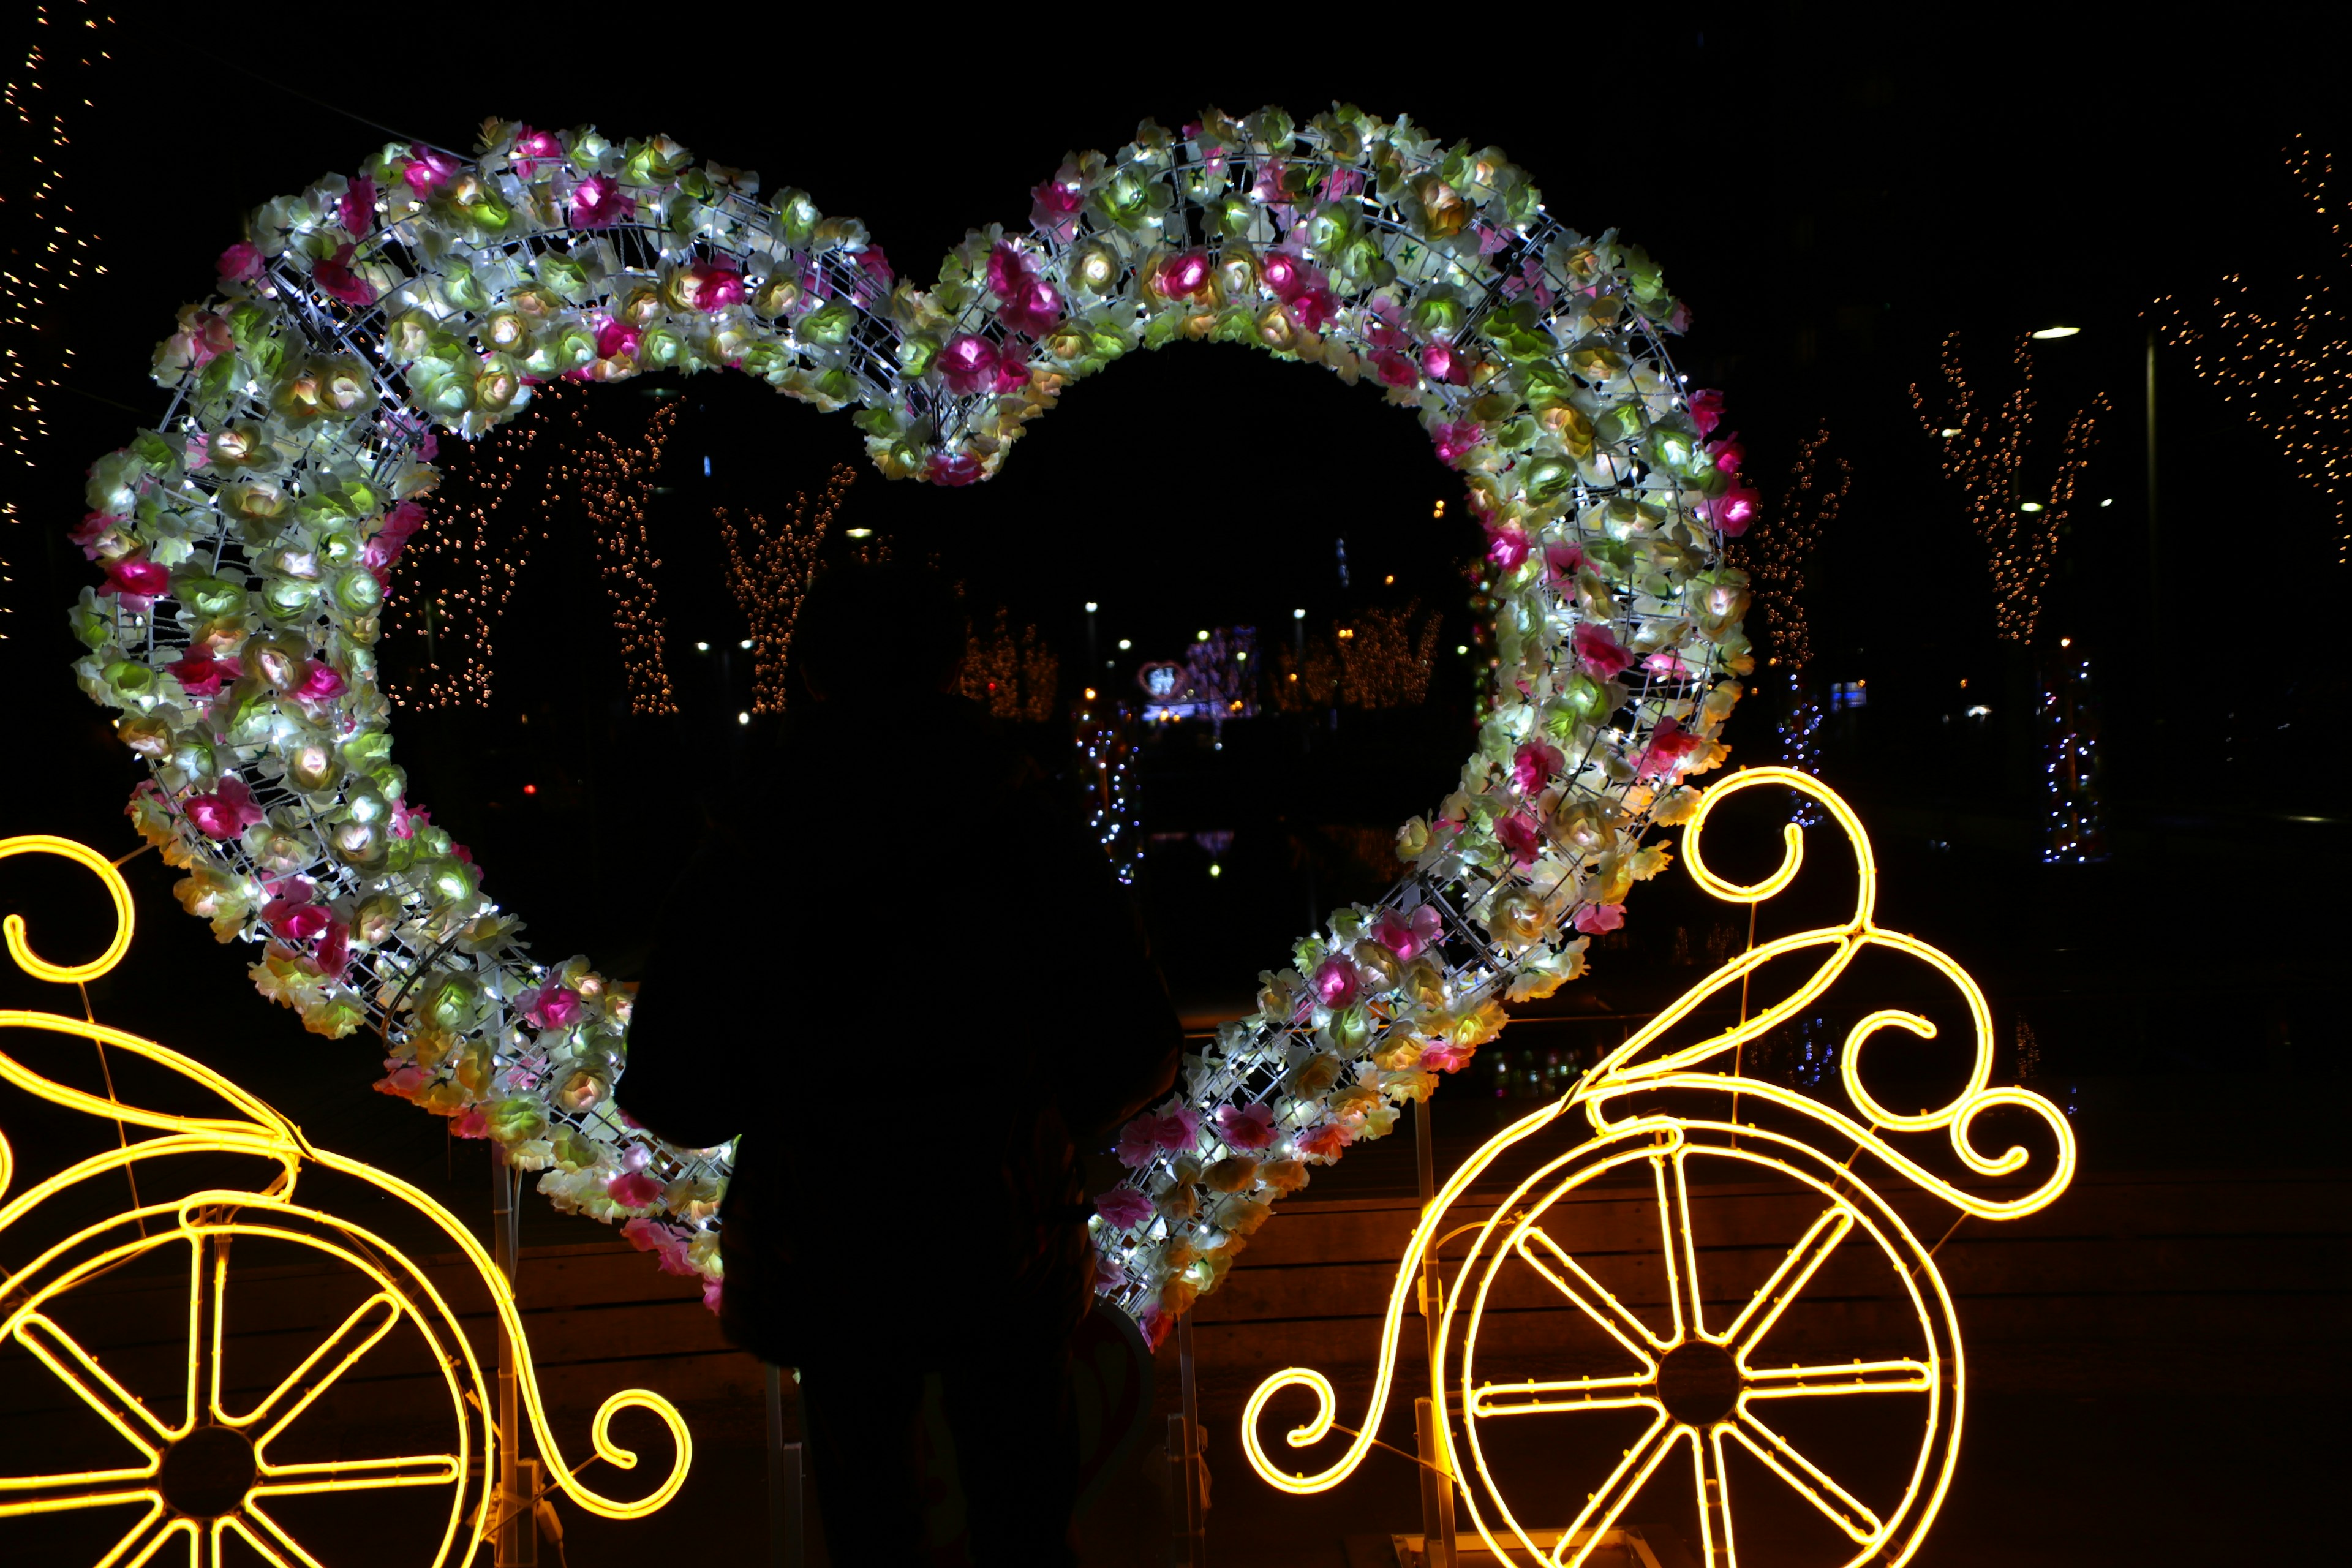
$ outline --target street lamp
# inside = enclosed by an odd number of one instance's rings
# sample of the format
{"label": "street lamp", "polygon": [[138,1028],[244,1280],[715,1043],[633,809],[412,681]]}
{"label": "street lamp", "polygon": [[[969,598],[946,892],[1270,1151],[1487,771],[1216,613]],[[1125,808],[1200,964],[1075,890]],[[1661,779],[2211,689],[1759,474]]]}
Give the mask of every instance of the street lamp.
{"label": "street lamp", "polygon": [[2033,331],[2030,335],[2032,339],[2045,341],[2067,338],[2078,334],[2082,329],[2070,325],[2055,325]]}

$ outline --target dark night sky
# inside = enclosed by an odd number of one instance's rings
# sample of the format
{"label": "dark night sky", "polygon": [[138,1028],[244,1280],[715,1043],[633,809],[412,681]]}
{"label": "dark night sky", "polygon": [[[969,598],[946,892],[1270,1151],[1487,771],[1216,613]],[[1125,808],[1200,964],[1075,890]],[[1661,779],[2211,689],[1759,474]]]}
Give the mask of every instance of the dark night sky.
{"label": "dark night sky", "polygon": [[[1953,330],[1987,367],[2017,332],[2063,320],[2084,332],[2038,353],[2048,426],[2099,389],[2116,405],[2088,488],[2116,505],[2083,513],[2066,545],[2053,610],[2103,661],[2111,795],[2120,820],[2190,822],[2206,837],[2147,870],[2168,921],[2231,925],[2195,911],[2296,895],[2311,852],[2341,858],[2340,828],[2284,825],[2336,812],[2340,745],[2315,722],[2342,704],[2336,527],[2324,500],[2176,357],[2162,360],[2165,530],[2151,544],[2144,508],[2140,382],[2147,302],[2237,271],[2281,284],[2329,257],[2279,154],[2293,133],[2348,152],[2325,7],[2273,7],[2249,30],[2197,7],[1979,6],[1905,13],[1759,4],[1723,14],[1522,12],[1508,40],[1443,16],[1272,12],[1234,23],[1104,12],[1025,53],[978,26],[878,59],[797,12],[772,23],[682,19],[656,37],[652,12],[609,28],[517,13],[450,48],[118,28],[76,128],[68,176],[108,266],[45,330],[73,334],[77,366],[39,468],[8,480],[18,509],[5,659],[21,752],[5,780],[8,826],[127,843],[117,813],[135,774],[71,686],[61,611],[86,574],[61,535],[79,515],[79,470],[163,405],[144,370],[177,305],[203,294],[242,209],[361,160],[393,130],[464,151],[484,116],[672,137],[865,220],[903,272],[920,273],[971,225],[1024,220],[1030,189],[1072,148],[1118,148],[1143,115],[1177,125],[1211,102],[1236,114],[1275,101],[1304,117],[1336,97],[1509,153],[1566,222],[1644,244],[1696,316],[1675,357],[1698,384],[1724,387],[1757,483],[1777,498],[1799,439],[1826,420],[1857,479],[1840,529],[1815,557],[1811,603],[1823,679],[1868,678],[1886,710],[1831,753],[1832,775],[1864,800],[1922,798],[2024,819],[2034,802],[1923,742],[1961,675],[1999,673],[1980,559],[1907,400]],[[1106,633],[1150,645],[1202,625],[1332,604],[1331,541],[1459,620],[1475,529],[1428,516],[1451,486],[1416,433],[1369,392],[1237,350],[1193,348],[1135,356],[1036,425],[997,482],[961,493],[861,479],[858,516],[944,558],[1072,648],[1083,599],[1107,603]],[[704,384],[681,446],[753,494],[814,488],[835,460],[862,460],[855,430],[751,387]],[[540,581],[518,627],[592,658],[605,612],[577,560]],[[1403,799],[1439,789],[1459,754],[1399,760]],[[227,964],[186,921],[168,963]],[[446,773],[417,793],[462,814],[467,784]],[[2176,613],[2158,628],[2147,616],[2151,559]],[[1255,949],[1231,961],[1244,976],[1277,953]],[[1760,760],[1768,735],[1734,733]]]}

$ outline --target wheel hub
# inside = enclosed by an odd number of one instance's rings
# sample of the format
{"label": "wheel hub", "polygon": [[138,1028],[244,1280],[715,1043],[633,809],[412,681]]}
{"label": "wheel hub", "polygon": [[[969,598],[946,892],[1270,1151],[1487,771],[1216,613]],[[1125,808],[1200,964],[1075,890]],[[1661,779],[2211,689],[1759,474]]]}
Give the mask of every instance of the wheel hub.
{"label": "wheel hub", "polygon": [[1694,1338],[1670,1351],[1659,1364],[1658,1394],[1669,1415],[1676,1421],[1702,1427],[1726,1418],[1734,1410],[1742,1384],[1732,1354],[1723,1346]]}
{"label": "wheel hub", "polygon": [[216,1425],[200,1426],[172,1446],[163,1458],[159,1482],[167,1505],[180,1514],[206,1521],[233,1511],[242,1501],[259,1474],[254,1446],[241,1431]]}

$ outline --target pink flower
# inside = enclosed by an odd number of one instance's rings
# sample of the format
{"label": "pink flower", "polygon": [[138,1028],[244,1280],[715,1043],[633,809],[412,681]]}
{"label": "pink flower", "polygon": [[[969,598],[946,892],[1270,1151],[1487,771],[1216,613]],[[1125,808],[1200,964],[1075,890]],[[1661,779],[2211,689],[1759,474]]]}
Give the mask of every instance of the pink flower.
{"label": "pink flower", "polygon": [[478,1104],[468,1106],[452,1117],[449,1130],[454,1136],[463,1139],[478,1140],[486,1137],[488,1131],[487,1108]]}
{"label": "pink flower", "polygon": [[376,533],[362,549],[362,563],[377,579],[380,584],[388,586],[390,571],[404,550],[407,542],[428,520],[424,505],[413,500],[402,501],[386,513]]}
{"label": "pink flower", "polygon": [[687,272],[687,291],[696,307],[707,313],[715,313],[743,300],[744,292],[740,271],[734,264],[722,258],[694,264]]}
{"label": "pink flower", "polygon": [[1200,1125],[1199,1113],[1191,1107],[1172,1100],[1160,1113],[1158,1134],[1160,1147],[1170,1152],[1181,1152],[1192,1149],[1197,1142]]}
{"label": "pink flower", "polygon": [[142,556],[131,556],[109,563],[106,585],[98,590],[100,594],[119,596],[123,607],[134,611],[144,611],[150,608],[154,599],[169,590],[170,574],[166,568]]}
{"label": "pink flower", "polygon": [[1515,812],[1496,819],[1494,829],[1496,839],[1510,854],[1517,864],[1522,867],[1532,864],[1543,843],[1541,828],[1533,817],[1525,812]]}
{"label": "pink flower", "polygon": [[580,180],[573,188],[571,198],[574,227],[595,228],[609,226],[635,216],[635,202],[616,181],[602,175],[591,175]]}
{"label": "pink flower", "polygon": [[341,983],[349,968],[349,927],[343,922],[331,919],[315,950],[314,963],[320,976]]}
{"label": "pink flower", "polygon": [[958,488],[976,482],[983,477],[982,466],[977,458],[960,452],[952,455],[941,453],[934,456],[927,474],[929,482],[951,488]]}
{"label": "pink flower", "polygon": [[331,921],[330,911],[314,901],[316,889],[310,879],[297,877],[277,880],[266,885],[272,897],[261,911],[263,922],[283,940],[292,943],[310,941],[325,931]]}
{"label": "pink flower", "polygon": [[326,701],[343,693],[348,689],[340,674],[330,665],[314,658],[308,661],[304,678],[300,683],[290,689],[289,695],[298,701],[310,702]]}
{"label": "pink flower", "polygon": [[1372,926],[1372,938],[1405,960],[1435,943],[1442,931],[1442,919],[1434,906],[1424,904],[1418,907],[1407,917],[1393,910],[1382,910]]}
{"label": "pink flower", "polygon": [[1717,470],[1736,478],[1745,455],[1744,447],[1735,435],[1720,442],[1709,443],[1705,449]]}
{"label": "pink flower", "polygon": [[1032,278],[1024,282],[999,310],[999,319],[1009,330],[1040,340],[1054,330],[1062,318],[1060,295],[1052,284],[1041,279]]}
{"label": "pink flower", "polygon": [[519,125],[514,142],[513,165],[523,179],[532,179],[540,161],[559,161],[564,155],[561,139],[552,132],[534,130],[527,125]]}
{"label": "pink flower", "polygon": [[1255,1150],[1267,1147],[1274,1140],[1273,1110],[1265,1104],[1254,1104],[1246,1107],[1221,1106],[1213,1115],[1220,1137],[1231,1149]]}
{"label": "pink flower", "polygon": [[419,195],[429,195],[456,175],[462,166],[457,159],[436,150],[413,146],[410,150],[411,161],[402,169],[402,179]]}
{"label": "pink flower", "polygon": [[1507,573],[1514,571],[1527,561],[1530,549],[1530,542],[1524,529],[1514,521],[1498,527],[1489,524],[1486,525],[1489,544],[1487,554],[1499,572]]}
{"label": "pink flower", "polygon": [[1187,251],[1170,258],[1162,263],[1153,280],[1155,289],[1168,299],[1190,299],[1205,292],[1209,287],[1212,270],[1207,254],[1200,251]]}
{"label": "pink flower", "polygon": [[1687,405],[1699,435],[1705,438],[1720,423],[1725,411],[1723,393],[1714,390],[1702,390],[1689,395]]}
{"label": "pink flower", "polygon": [[1306,289],[1286,302],[1294,323],[1302,331],[1319,333],[1330,321],[1337,313],[1337,301],[1328,290],[1320,287]]}
{"label": "pink flower", "polygon": [[1458,353],[1449,344],[1442,342],[1433,342],[1424,346],[1422,353],[1423,369],[1431,379],[1458,385],[1467,383],[1472,362]]}
{"label": "pink flower", "polygon": [[118,527],[122,520],[104,512],[92,511],[86,514],[81,522],[68,533],[69,542],[81,548],[87,560],[96,561],[99,552],[100,541],[110,531]]}
{"label": "pink flower", "polygon": [[1322,1005],[1336,1010],[1344,1008],[1355,1000],[1360,992],[1360,982],[1352,963],[1341,958],[1332,956],[1318,965],[1309,978],[1310,989]]}
{"label": "pink flower", "polygon": [[1385,385],[1397,388],[1408,388],[1418,384],[1420,374],[1413,363],[1397,349],[1382,348],[1375,351],[1369,359],[1377,379]]}
{"label": "pink flower", "polygon": [[237,837],[246,826],[264,821],[266,814],[255,804],[250,790],[241,782],[230,777],[222,781],[215,794],[189,797],[183,802],[183,812],[206,837],[219,841]]}
{"label": "pink flower", "polygon": [[346,192],[337,202],[338,218],[344,229],[356,238],[364,238],[373,231],[378,190],[372,179],[362,176],[351,182]]}
{"label": "pink flower", "polygon": [[376,1091],[404,1099],[411,1097],[430,1080],[427,1071],[413,1063],[402,1064],[394,1059],[387,1061],[387,1067],[392,1068],[385,1079],[379,1080],[373,1086]]}
{"label": "pink flower", "polygon": [[1138,1168],[1150,1163],[1158,1153],[1158,1117],[1147,1111],[1133,1119],[1122,1128],[1115,1147],[1116,1155],[1122,1163],[1131,1168]]}
{"label": "pink flower", "polygon": [[1668,331],[1676,334],[1683,334],[1688,332],[1692,320],[1692,311],[1685,301],[1677,299],[1670,310],[1664,325]]}
{"label": "pink flower", "polygon": [[1118,1260],[1097,1253],[1095,1262],[1093,1285],[1095,1292],[1099,1295],[1108,1294],[1127,1284],[1129,1277],[1124,1265]]}
{"label": "pink flower", "polygon": [[1560,772],[1564,764],[1563,753],[1539,738],[1531,738],[1517,748],[1512,766],[1512,778],[1517,788],[1523,794],[1532,795],[1539,791]]}
{"label": "pink flower", "polygon": [[716,1315],[720,1311],[723,1294],[723,1279],[707,1279],[704,1282],[701,1300],[706,1310]]}
{"label": "pink flower", "polygon": [[1001,300],[1009,300],[1035,275],[1025,255],[1011,242],[1001,242],[992,248],[987,266],[987,289]]}
{"label": "pink flower", "polygon": [[1621,903],[1581,906],[1571,918],[1575,930],[1589,935],[1599,934],[1620,929],[1623,922],[1623,907]]}
{"label": "pink flower", "polygon": [[663,1223],[646,1216],[636,1216],[621,1226],[621,1232],[637,1250],[655,1253],[663,1272],[679,1275],[693,1275],[696,1271],[688,1258],[688,1250],[689,1233],[682,1227]]}
{"label": "pink flower", "polygon": [[207,654],[195,652],[169,666],[169,670],[190,696],[207,697],[217,695],[225,682],[235,681],[242,673],[241,667],[235,662],[218,659]]}
{"label": "pink flower", "polygon": [[606,1194],[615,1204],[627,1208],[650,1208],[660,1203],[664,1190],[662,1183],[641,1171],[625,1173],[608,1180],[605,1188]]}
{"label": "pink flower", "polygon": [[1749,488],[1736,487],[1721,496],[1701,500],[1696,509],[1698,513],[1725,538],[1737,537],[1745,532],[1757,516],[1760,501],[1760,493]]}
{"label": "pink flower", "polygon": [[1458,421],[1439,423],[1432,432],[1439,459],[1450,466],[1455,465],[1476,447],[1483,438],[1483,427],[1475,419],[1465,419]]}
{"label": "pink flower", "polygon": [[994,390],[1001,395],[1014,391],[1028,384],[1029,367],[1025,346],[1018,340],[1000,346],[998,362],[993,383]]}
{"label": "pink flower", "polygon": [[1546,546],[1545,562],[1555,582],[1570,582],[1584,564],[1585,557],[1580,545],[1573,543],[1556,543]]}
{"label": "pink flower", "polygon": [[317,259],[312,266],[312,280],[322,293],[352,308],[363,308],[373,303],[376,297],[373,287],[352,271],[351,264],[356,247],[348,243],[338,247],[332,257]]}
{"label": "pink flower", "polygon": [[1301,1155],[1322,1158],[1335,1158],[1356,1139],[1354,1131],[1340,1122],[1331,1121],[1318,1127],[1295,1140],[1294,1146]]}
{"label": "pink flower", "polygon": [[555,982],[551,982],[527,1003],[524,1008],[524,1017],[535,1028],[558,1028],[568,1026],[580,1016],[583,1009],[577,993]]}
{"label": "pink flower", "polygon": [[1424,1046],[1419,1059],[1419,1065],[1426,1069],[1453,1073],[1468,1064],[1475,1053],[1470,1049],[1444,1043]]}
{"label": "pink flower", "polygon": [[1602,680],[1612,679],[1633,662],[1633,655],[1617,641],[1607,627],[1591,623],[1577,626],[1571,638],[1574,654],[1588,671]]}
{"label": "pink flower", "polygon": [[642,332],[637,329],[615,321],[608,321],[599,329],[596,346],[598,358],[609,359],[636,353],[642,340]]}
{"label": "pink flower", "polygon": [[1265,256],[1260,267],[1260,277],[1265,285],[1286,304],[1312,285],[1310,276],[1315,269],[1297,258],[1281,251],[1276,251]]}
{"label": "pink flower", "polygon": [[258,249],[251,243],[241,242],[230,246],[222,252],[216,262],[218,275],[223,281],[253,281],[261,276],[262,263]]}
{"label": "pink flower", "polygon": [[881,246],[871,245],[856,254],[856,258],[863,280],[853,289],[853,297],[858,304],[869,304],[889,292],[895,280],[895,272]]}
{"label": "pink flower", "polygon": [[1130,1230],[1150,1218],[1155,1212],[1154,1205],[1144,1194],[1131,1186],[1121,1185],[1110,1188],[1097,1197],[1094,1207],[1108,1225],[1121,1230]]}
{"label": "pink flower", "polygon": [[960,333],[950,339],[935,358],[934,366],[950,392],[964,396],[993,389],[999,358],[997,351],[986,339],[972,333]]}
{"label": "pink flower", "polygon": [[1084,187],[1070,163],[1066,163],[1052,180],[1033,188],[1033,224],[1058,242],[1066,243],[1076,235],[1076,215],[1084,205]]}
{"label": "pink flower", "polygon": [[1677,721],[1670,717],[1660,720],[1637,766],[1637,777],[1676,778],[1705,749],[1707,742],[1700,735],[1684,729]]}

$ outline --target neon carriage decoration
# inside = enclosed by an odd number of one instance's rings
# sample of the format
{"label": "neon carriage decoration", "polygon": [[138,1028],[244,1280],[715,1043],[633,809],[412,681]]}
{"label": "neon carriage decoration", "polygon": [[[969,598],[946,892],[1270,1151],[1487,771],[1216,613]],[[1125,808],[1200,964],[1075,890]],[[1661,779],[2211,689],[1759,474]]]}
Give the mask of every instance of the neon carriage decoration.
{"label": "neon carriage decoration", "polygon": [[[1370,1410],[1339,1456],[1312,1474],[1278,1463],[1259,1435],[1270,1401],[1294,1388],[1317,1400],[1313,1416],[1285,1434],[1289,1448],[1311,1448],[1338,1427],[1335,1389],[1312,1368],[1286,1368],[1258,1385],[1242,1419],[1244,1453],[1262,1479],[1293,1494],[1324,1491],[1347,1479],[1369,1453],[1393,1383],[1401,1328],[1433,1247],[1466,1231],[1475,1238],[1444,1287],[1430,1369],[1432,1407],[1454,1412],[1442,1449],[1479,1534],[1499,1561],[1580,1568],[1647,1485],[1684,1486],[1696,1509],[1705,1563],[1736,1564],[1735,1512],[1753,1502],[1727,1475],[1726,1456],[1743,1451],[1809,1502],[1843,1538],[1847,1567],[1901,1564],[1915,1553],[1942,1505],[1957,1458],[1966,1386],[1960,1325],[1933,1254],[1855,1167],[1862,1155],[1979,1220],[2018,1219],[2053,1204],[2072,1182],[2077,1152],[2067,1116],[2039,1094],[1990,1083],[1994,1038],[1987,1000],[1966,971],[1934,946],[1875,924],[1876,865],[1867,835],[1847,803],[1809,775],[1781,767],[1738,771],[1706,792],[1682,838],[1685,868],[1712,897],[1752,907],[1786,889],[1803,865],[1803,827],[1785,825],[1782,865],[1755,885],[1732,884],[1706,868],[1700,847],[1706,820],[1724,801],[1748,790],[1783,785],[1821,806],[1854,849],[1858,893],[1845,921],[1768,941],[1717,968],[1589,1070],[1568,1095],[1498,1132],[1451,1176],[1421,1217],[1390,1291]],[[1863,1082],[1864,1048],[1884,1029],[1936,1039],[1933,1022],[1901,1008],[1872,1011],[1849,1031],[1840,1059],[1840,1079],[1859,1120],[1769,1080],[1741,1076],[1739,1051],[1807,1013],[1858,956],[1874,947],[1920,961],[1951,984],[1969,1017],[1967,1080],[1945,1105],[1909,1115],[1887,1108]],[[1784,1177],[1818,1213],[1751,1295],[1714,1310],[1692,1212],[1693,1164],[1719,1174]],[[1773,1366],[1769,1336],[1842,1247],[1895,1277],[1891,1295],[1916,1321],[1904,1353]],[[1915,1456],[1874,1505],[1773,1425],[1772,1412],[1803,1400],[1916,1399],[1922,1420]],[[1656,1194],[1657,1288],[1666,1313],[1637,1311],[1577,1260],[1591,1240],[1566,1231],[1561,1201],[1612,1173],[1643,1175]],[[1562,1477],[1543,1517],[1508,1501],[1486,1451],[1499,1427],[1639,1411],[1647,1423],[1613,1462]],[[1526,1311],[1531,1300],[1599,1330],[1601,1356],[1550,1335],[1542,1354],[1580,1363],[1555,1376],[1498,1381],[1480,1366],[1478,1339],[1488,1307]],[[1917,1163],[1885,1135],[1944,1133],[1961,1169],[1979,1180],[2018,1176],[2033,1162],[2021,1145],[1985,1155],[1972,1132],[1979,1116],[2004,1107],[2041,1121],[2053,1142],[2050,1171],[2024,1190],[1968,1191]],[[1684,1018],[1779,960],[1811,961],[1813,970],[1786,995],[1734,1026],[1685,1047],[1664,1045]],[[1490,1218],[1462,1223],[1455,1207],[1496,1161],[1545,1135],[1563,1145],[1497,1202]]]}
{"label": "neon carriage decoration", "polygon": [[1148,123],[1118,155],[1073,154],[1036,190],[1026,233],[971,232],[927,289],[899,277],[861,225],[675,146],[491,122],[477,158],[404,145],[258,209],[222,261],[222,296],[185,310],[154,367],[174,399],[158,426],[93,466],[79,542],[107,575],[74,609],[81,683],[151,767],[131,815],[185,876],[178,895],[221,936],[266,942],[255,983],[331,1037],[377,1027],[390,1050],[383,1087],[502,1142],[557,1204],[621,1222],[668,1267],[718,1276],[713,1215],[730,1155],[662,1146],[626,1124],[611,1103],[629,1003],[581,959],[543,965],[396,764],[375,655],[393,564],[424,517],[441,433],[478,438],[526,408],[535,381],[734,367],[823,410],[849,408],[885,474],[957,486],[992,475],[1025,426],[1075,384],[1131,351],[1190,339],[1243,342],[1372,384],[1417,416],[1467,489],[1499,574],[1494,700],[1457,793],[1399,836],[1411,874],[1378,905],[1339,910],[1265,981],[1261,1010],[1189,1063],[1180,1096],[1121,1136],[1134,1174],[1094,1222],[1106,1291],[1156,1334],[1222,1273],[1275,1200],[1460,1065],[1503,1023],[1502,1001],[1544,994],[1580,972],[1586,933],[1613,927],[1631,885],[1666,863],[1643,835],[1691,805],[1678,779],[1721,759],[1715,735],[1751,664],[1739,626],[1746,585],[1720,548],[1753,514],[1712,395],[1687,395],[1661,344],[1685,316],[1643,251],[1566,229],[1505,156],[1340,109],[1299,124],[1276,109],[1168,132]]}
{"label": "neon carriage decoration", "polygon": [[[166,1047],[89,1020],[33,1010],[0,1009],[0,1029],[78,1038],[153,1063],[199,1088],[228,1115],[194,1116],[154,1111],[78,1090],[0,1051],[0,1080],[54,1106],[117,1124],[121,1141],[12,1194],[14,1153],[0,1135],[0,1237],[37,1219],[44,1206],[125,1169],[151,1193],[176,1184],[186,1189],[88,1224],[47,1246],[10,1277],[0,1302],[0,1342],[18,1345],[121,1439],[121,1463],[63,1474],[0,1472],[0,1521],[79,1510],[118,1510],[124,1526],[98,1559],[104,1563],[146,1563],[182,1542],[187,1563],[217,1563],[231,1538],[279,1568],[318,1561],[299,1539],[321,1527],[315,1510],[290,1521],[279,1500],[341,1497],[354,1504],[339,1529],[382,1527],[383,1492],[397,1489],[404,1516],[439,1522],[432,1565],[472,1563],[495,1521],[497,1405],[449,1303],[421,1267],[370,1228],[298,1200],[306,1171],[349,1177],[422,1215],[478,1274],[514,1351],[516,1383],[533,1438],[563,1492],[587,1511],[613,1519],[643,1518],[667,1504],[683,1485],[692,1460],[691,1435],[675,1406],[658,1394],[634,1388],[609,1396],[591,1423],[593,1458],[634,1469],[639,1456],[614,1441],[609,1426],[622,1409],[645,1409],[665,1423],[676,1447],[669,1471],[639,1500],[611,1500],[581,1482],[549,1428],[522,1321],[512,1291],[466,1223],[393,1174],[310,1144],[291,1121],[218,1073]],[[276,1385],[241,1410],[229,1406],[224,1376],[251,1375],[257,1352],[225,1330],[233,1282],[228,1253],[237,1238],[262,1238],[363,1277],[369,1291]],[[446,1451],[299,1459],[305,1412],[387,1342],[420,1343],[438,1375],[453,1432]],[[184,1379],[175,1390],[118,1377],[72,1331],[74,1293],[127,1264],[178,1256],[185,1258]],[[86,846],[46,835],[0,839],[0,859],[30,852],[59,855],[98,874],[114,904],[115,934],[100,956],[82,964],[54,964],[32,951],[19,913],[5,918],[8,955],[35,979],[78,985],[112,971],[129,948],[134,925],[130,895],[116,868]],[[263,1175],[248,1189],[194,1184],[218,1176],[220,1154],[257,1162]],[[43,1455],[42,1444],[16,1444],[17,1456]]]}

